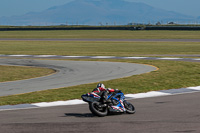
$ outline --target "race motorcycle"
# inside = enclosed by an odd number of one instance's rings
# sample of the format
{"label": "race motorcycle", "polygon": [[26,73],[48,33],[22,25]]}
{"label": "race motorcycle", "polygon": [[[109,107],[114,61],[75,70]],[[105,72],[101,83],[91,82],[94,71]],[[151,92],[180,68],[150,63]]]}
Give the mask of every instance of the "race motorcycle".
{"label": "race motorcycle", "polygon": [[100,96],[93,92],[85,94],[81,96],[83,100],[83,101],[88,102],[90,111],[95,115],[102,117],[112,113],[123,113],[134,114],[135,112],[135,107],[130,103],[125,100],[125,98],[124,94],[120,91],[116,93],[112,93],[108,94],[108,99],[112,102],[104,103],[102,102],[102,98]]}

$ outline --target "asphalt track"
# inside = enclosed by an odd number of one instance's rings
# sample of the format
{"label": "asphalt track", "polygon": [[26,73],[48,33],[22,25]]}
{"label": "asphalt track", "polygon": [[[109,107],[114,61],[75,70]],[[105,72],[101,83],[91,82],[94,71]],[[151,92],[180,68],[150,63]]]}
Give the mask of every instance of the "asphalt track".
{"label": "asphalt track", "polygon": [[[18,110],[4,111],[0,112],[0,119],[1,117],[0,126],[0,133],[20,133],[24,132],[35,133],[45,133],[56,133],[54,132],[64,133],[68,132],[73,133],[91,132],[102,133],[102,132],[109,133],[113,132],[120,133],[124,132],[129,133],[195,133],[200,133],[200,102],[199,104],[200,91],[195,93],[191,93],[159,97],[138,99],[130,100],[130,102],[134,104],[136,108],[136,113],[132,115],[127,114],[115,115],[111,115],[106,117],[100,118],[92,115],[89,110],[87,104],[68,106],[63,106],[43,108],[29,109]],[[137,57],[131,58],[130,57],[127,59],[152,59],[156,60],[159,59],[168,60],[187,61],[200,62],[200,59],[191,59],[169,58],[142,58]]]}
{"label": "asphalt track", "polygon": [[124,133],[122,132],[129,133],[200,133],[200,103],[199,101],[200,93],[192,93],[189,94],[169,96],[149,98],[130,100],[130,102],[134,104],[137,110],[137,111],[134,115],[126,114],[112,115],[101,118],[92,115],[89,110],[87,104],[68,106],[64,106],[43,108],[23,110],[19,110],[7,111],[0,112],[0,119],[1,117],[0,125],[1,133],[63,133],[80,133],[84,132],[91,133]]}
{"label": "asphalt track", "polygon": [[[136,113],[132,115],[127,114],[115,115],[111,115],[106,117],[100,118],[92,115],[89,110],[87,104],[69,106],[61,106],[44,108],[28,109],[19,110],[3,111],[0,112],[0,119],[1,117],[0,126],[0,133],[21,133],[25,132],[34,133],[53,133],[57,132],[62,133],[76,133],[89,132],[103,133],[101,132],[109,133],[113,132],[120,133],[124,132],[129,133],[195,133],[200,133],[200,102],[199,104],[200,91],[195,93],[191,93],[159,97],[138,99],[130,100],[130,102],[134,104],[136,108]],[[165,60],[191,61],[200,62],[200,59],[186,59],[182,60],[178,58],[161,58]],[[127,58],[130,59],[147,59],[145,58],[138,58]]]}
{"label": "asphalt track", "polygon": [[44,67],[53,69],[57,71],[56,73],[51,75],[37,78],[17,81],[0,83],[0,96],[3,96],[17,94],[30,92],[50,89],[59,88],[77,85],[95,82],[103,81],[107,80],[120,78],[148,72],[156,70],[156,67],[145,65],[129,63],[105,62],[83,61],[68,61],[48,60],[44,60],[22,59],[0,59],[0,65],[6,65],[25,66]]}

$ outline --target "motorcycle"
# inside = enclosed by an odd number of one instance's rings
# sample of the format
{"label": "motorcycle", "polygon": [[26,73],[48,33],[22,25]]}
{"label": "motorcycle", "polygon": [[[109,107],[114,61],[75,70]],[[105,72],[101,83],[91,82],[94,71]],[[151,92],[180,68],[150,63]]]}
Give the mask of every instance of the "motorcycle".
{"label": "motorcycle", "polygon": [[114,113],[123,113],[134,114],[135,112],[135,108],[132,104],[125,100],[125,98],[124,94],[120,91],[116,93],[112,93],[108,94],[107,100],[111,101],[112,102],[104,103],[102,102],[102,98],[100,96],[93,92],[82,95],[81,98],[84,100],[82,101],[88,102],[90,111],[95,115],[100,116],[98,117],[103,117],[109,114]]}

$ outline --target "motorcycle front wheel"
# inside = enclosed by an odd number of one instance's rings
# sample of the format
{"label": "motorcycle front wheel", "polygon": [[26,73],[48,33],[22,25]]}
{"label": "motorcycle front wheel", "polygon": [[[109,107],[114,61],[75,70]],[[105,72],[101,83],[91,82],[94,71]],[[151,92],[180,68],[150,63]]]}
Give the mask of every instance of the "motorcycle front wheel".
{"label": "motorcycle front wheel", "polygon": [[95,115],[100,116],[98,117],[103,117],[107,115],[108,113],[107,105],[106,107],[101,106],[99,102],[92,102],[90,103],[89,104],[89,108],[91,112]]}
{"label": "motorcycle front wheel", "polygon": [[133,114],[137,111],[135,111],[135,107],[130,103],[125,100],[124,103],[126,110],[127,113],[129,114]]}

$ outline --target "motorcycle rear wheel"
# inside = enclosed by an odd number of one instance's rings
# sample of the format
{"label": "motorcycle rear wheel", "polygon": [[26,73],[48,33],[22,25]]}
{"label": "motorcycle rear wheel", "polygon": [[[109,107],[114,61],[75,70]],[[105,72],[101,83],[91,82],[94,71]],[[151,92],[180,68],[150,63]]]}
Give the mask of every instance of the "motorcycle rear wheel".
{"label": "motorcycle rear wheel", "polygon": [[100,107],[100,103],[98,102],[92,102],[90,103],[89,104],[89,108],[91,112],[95,115],[100,116],[98,117],[103,117],[107,115],[108,113],[107,105],[106,107]]}

